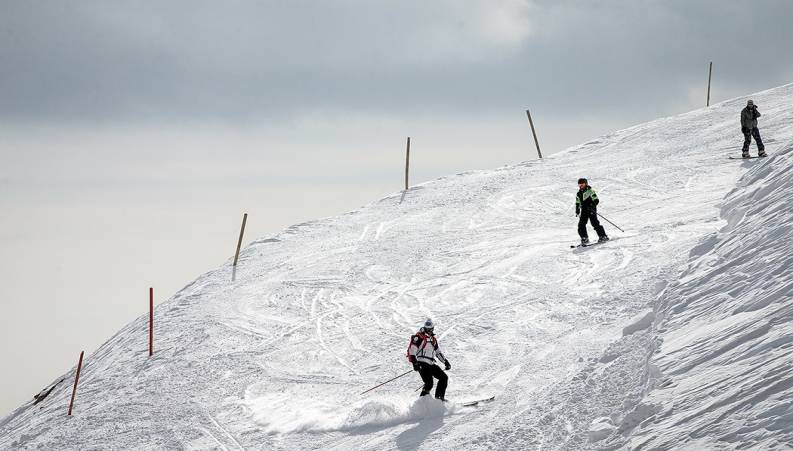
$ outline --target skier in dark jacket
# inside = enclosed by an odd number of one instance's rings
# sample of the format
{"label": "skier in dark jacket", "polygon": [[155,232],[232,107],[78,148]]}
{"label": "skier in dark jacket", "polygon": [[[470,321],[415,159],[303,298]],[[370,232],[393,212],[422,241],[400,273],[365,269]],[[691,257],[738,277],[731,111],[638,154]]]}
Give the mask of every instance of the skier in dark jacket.
{"label": "skier in dark jacket", "polygon": [[741,112],[741,122],[742,132],[745,138],[742,150],[742,158],[749,158],[749,147],[751,143],[751,138],[754,137],[758,148],[758,157],[766,157],[767,155],[764,149],[764,145],[760,136],[757,126],[757,120],[761,115],[753,101],[754,100],[748,100],[747,105]]}
{"label": "skier in dark jacket", "polygon": [[578,233],[581,238],[581,244],[584,245],[590,244],[586,226],[588,220],[597,233],[599,238],[598,243],[610,240],[602,226],[601,226],[597,216],[597,206],[599,202],[597,195],[585,178],[580,178],[578,181],[579,190],[576,196],[576,214],[579,218],[578,227]]}
{"label": "skier in dark jacket", "polygon": [[434,325],[431,319],[427,319],[423,326],[416,334],[411,337],[407,353],[407,358],[412,365],[414,370],[418,371],[424,383],[420,396],[425,396],[432,390],[434,379],[438,379],[438,383],[435,391],[435,398],[446,402],[445,393],[448,381],[448,377],[444,371],[434,363],[436,358],[444,363],[446,371],[451,369],[451,365],[439,349],[438,341],[434,334]]}

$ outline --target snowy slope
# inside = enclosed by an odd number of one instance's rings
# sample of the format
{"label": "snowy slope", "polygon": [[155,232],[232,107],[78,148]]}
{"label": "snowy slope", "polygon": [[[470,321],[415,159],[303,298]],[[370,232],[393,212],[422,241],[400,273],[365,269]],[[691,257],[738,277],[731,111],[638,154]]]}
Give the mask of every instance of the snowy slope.
{"label": "snowy slope", "polygon": [[[294,226],[246,247],[234,279],[229,263],[200,277],[158,308],[155,357],[146,357],[146,317],[129,324],[85,361],[74,417],[65,417],[73,371],[39,406],[24,405],[0,421],[0,448],[84,449],[88,448],[293,449],[456,449],[565,449],[690,446],[701,450],[700,444],[783,443],[790,390],[786,385],[785,301],[791,282],[783,264],[790,261],[780,244],[791,239],[783,190],[792,155],[776,155],[793,136],[793,84],[752,96],[764,114],[760,122],[771,160],[732,161],[742,141],[737,120],[745,98],[612,133],[541,161],[447,177],[400,192],[351,213]],[[358,392],[410,369],[403,356],[409,336],[428,315],[435,319],[443,348],[453,365],[447,397],[457,401],[495,394],[496,401],[476,408],[441,406],[428,399],[416,400],[419,378],[413,373],[362,397]],[[573,208],[577,177],[588,176],[602,199],[600,212],[627,230],[624,234],[605,224],[614,241],[594,248],[570,250],[576,238]]]}
{"label": "snowy slope", "polygon": [[661,296],[657,307],[659,347],[652,360],[654,378],[648,381],[649,395],[642,402],[653,415],[634,434],[629,443],[636,448],[677,448],[684,444],[701,449],[740,446],[758,449],[793,449],[793,265],[793,212],[789,198],[793,178],[790,172],[793,167],[793,141],[789,141],[766,163],[753,166],[728,196],[722,208],[722,215],[729,223],[719,231],[710,236],[693,250],[689,265]]}

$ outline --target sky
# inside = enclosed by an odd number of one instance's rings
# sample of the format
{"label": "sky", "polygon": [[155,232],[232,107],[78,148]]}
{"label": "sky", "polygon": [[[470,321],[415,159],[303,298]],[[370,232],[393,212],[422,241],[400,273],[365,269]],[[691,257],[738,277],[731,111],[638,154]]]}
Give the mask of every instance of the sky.
{"label": "sky", "polygon": [[[792,82],[793,2],[765,0],[750,2],[698,1],[365,0],[65,2],[0,0],[0,303],[0,349],[6,362],[0,375],[0,416],[9,413],[74,365],[82,349],[89,354],[125,324],[146,312],[150,285],[161,303],[199,275],[232,259],[242,214],[249,213],[246,243],[302,221],[344,213],[401,189],[405,139],[411,135],[411,183],[418,183],[449,174],[513,164],[536,157],[524,110],[530,107],[545,156],[619,128],[705,106],[708,63],[714,61],[712,103]],[[742,142],[736,110],[736,150]]]}

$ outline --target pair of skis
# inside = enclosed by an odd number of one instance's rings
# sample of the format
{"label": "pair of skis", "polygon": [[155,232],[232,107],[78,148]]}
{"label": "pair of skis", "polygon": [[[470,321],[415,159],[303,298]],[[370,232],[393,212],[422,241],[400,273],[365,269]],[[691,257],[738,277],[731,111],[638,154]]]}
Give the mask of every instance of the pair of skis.
{"label": "pair of skis", "polygon": [[605,241],[601,241],[591,242],[587,244],[582,244],[580,243],[576,245],[570,245],[570,248],[581,248],[590,247],[606,243],[614,240],[616,238],[610,238],[609,240]]}

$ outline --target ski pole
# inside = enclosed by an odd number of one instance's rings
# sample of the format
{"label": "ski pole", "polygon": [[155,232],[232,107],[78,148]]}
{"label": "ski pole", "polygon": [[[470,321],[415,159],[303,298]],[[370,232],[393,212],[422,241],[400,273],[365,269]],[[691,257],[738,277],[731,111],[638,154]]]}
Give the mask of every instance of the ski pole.
{"label": "ski pole", "polygon": [[622,232],[625,233],[625,231],[615,224],[600,214],[598,213],[597,212],[598,216],[599,216],[610,224],[618,229]]}
{"label": "ski pole", "polygon": [[408,371],[389,380],[369,389],[359,394],[362,395],[382,386],[393,381],[406,375],[414,371],[412,370],[408,370]]}

